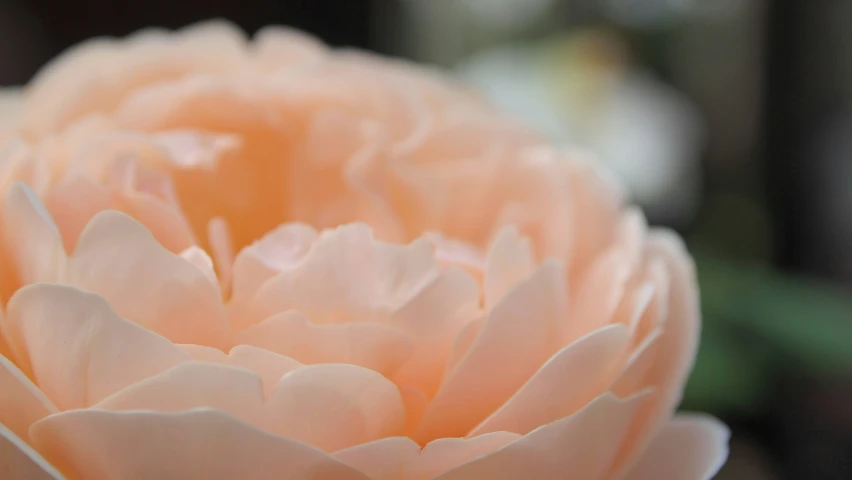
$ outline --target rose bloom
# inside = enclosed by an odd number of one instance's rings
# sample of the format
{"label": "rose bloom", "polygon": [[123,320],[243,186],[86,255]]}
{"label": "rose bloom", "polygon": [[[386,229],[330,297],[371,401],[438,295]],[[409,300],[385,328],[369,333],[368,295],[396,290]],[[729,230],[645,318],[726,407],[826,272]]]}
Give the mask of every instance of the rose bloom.
{"label": "rose bloom", "polygon": [[693,264],[676,234],[647,227],[641,212],[626,206],[618,187],[577,155],[560,151],[436,72],[356,52],[332,51],[303,34],[273,27],[250,40],[226,24],[210,23],[173,33],[149,29],[124,40],[93,40],[50,63],[23,91],[6,90],[0,101],[0,188],[3,192],[0,259],[0,476],[4,479],[289,479],[293,480],[710,479],[728,453],[726,427],[703,415],[673,416],[695,354],[700,323]]}

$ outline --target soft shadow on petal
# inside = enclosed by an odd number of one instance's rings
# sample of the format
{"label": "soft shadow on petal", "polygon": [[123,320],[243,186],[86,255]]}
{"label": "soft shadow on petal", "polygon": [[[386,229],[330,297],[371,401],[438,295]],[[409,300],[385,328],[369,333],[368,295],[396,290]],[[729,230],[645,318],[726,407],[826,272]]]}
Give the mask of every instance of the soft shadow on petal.
{"label": "soft shadow on petal", "polygon": [[689,480],[709,480],[715,475],[725,462],[728,454],[728,442],[731,432],[716,419],[702,415],[683,414],[677,416],[669,422],[663,430],[659,432],[639,461],[631,470],[625,480],[655,480],[666,479]]}
{"label": "soft shadow on petal", "polygon": [[268,280],[283,270],[294,268],[302,259],[316,240],[318,236],[317,232],[310,226],[298,223],[288,223],[280,226],[249,246],[240,251],[233,264],[233,295],[232,302],[251,297]]}
{"label": "soft shadow on petal", "polygon": [[32,423],[46,416],[59,411],[42,391],[19,369],[6,357],[0,356],[0,422],[24,441],[28,441],[29,437],[28,429]]}
{"label": "soft shadow on petal", "polygon": [[149,410],[160,412],[180,412],[195,408],[208,407],[224,412],[234,417],[268,431],[273,429],[264,428],[266,417],[263,410],[263,386],[259,376],[247,370],[230,366],[197,362],[187,362],[133,384],[115,393],[92,407],[99,409],[120,411]]}
{"label": "soft shadow on petal", "polygon": [[445,380],[423,417],[414,437],[419,444],[443,437],[463,436],[509,399],[556,352],[558,324],[565,314],[565,289],[563,272],[558,263],[548,261],[538,268],[529,279],[520,283],[505,295],[492,310],[474,343]]}
{"label": "soft shadow on petal", "polygon": [[220,412],[204,409],[180,413],[134,412],[113,412],[94,410],[78,410],[51,416],[33,425],[32,436],[37,447],[53,462],[70,466],[88,480],[128,479],[133,480],[190,478],[195,479],[228,480],[239,478],[263,480],[368,480],[365,476],[321,451],[298,442],[266,433]]}
{"label": "soft shadow on petal", "polygon": [[391,316],[390,325],[410,335],[414,340],[411,354],[392,378],[397,383],[414,388],[431,398],[437,390],[444,375],[448,359],[456,337],[467,321],[479,313],[479,286],[469,273],[459,267],[451,267],[442,271],[437,278],[408,303]]}
{"label": "soft shadow on petal", "polygon": [[194,359],[198,361],[243,368],[251,371],[259,375],[263,383],[264,398],[268,399],[283,375],[305,365],[289,357],[267,350],[248,345],[239,345],[235,347],[227,354],[217,349],[205,346],[184,344],[178,346]]}
{"label": "soft shadow on petal", "polygon": [[468,439],[454,438],[437,439],[422,448],[408,437],[397,437],[387,438],[356,446],[336,452],[335,457],[369,476],[371,480],[428,480],[451,469],[497,450],[518,439],[519,435],[506,432],[499,432]]}
{"label": "soft shadow on petal", "polygon": [[265,402],[262,379],[252,371],[228,365],[194,362],[183,364],[134,384],[114,394],[94,407],[111,410],[151,410],[163,412],[178,412],[201,407],[215,408],[264,430],[303,442],[327,451],[331,451],[388,436],[400,434],[405,420],[405,410],[397,387],[377,373],[357,366],[328,364],[297,368],[282,376]]}
{"label": "soft shadow on petal", "polygon": [[316,446],[326,451],[333,451],[390,436],[400,435],[405,425],[406,413],[399,390],[394,384],[376,372],[358,366],[337,364],[325,364],[304,367],[291,372],[282,378],[267,404],[270,423],[279,434]]}
{"label": "soft shadow on petal", "polygon": [[101,297],[66,286],[50,284],[37,284],[22,288],[10,300],[3,330],[21,365],[30,366],[36,382],[61,410],[86,407],[133,383],[165,370],[174,365],[189,360],[188,356],[164,338],[118,316]]}
{"label": "soft shadow on petal", "polygon": [[164,336],[175,343],[193,343],[224,347],[230,342],[230,329],[225,314],[218,285],[212,284],[203,272],[185,260],[163,248],[142,224],[124,214],[112,211],[97,214],[83,232],[69,261],[68,280],[71,285],[98,293],[103,296],[120,315]]}
{"label": "soft shadow on petal", "polygon": [[66,250],[73,251],[80,235],[90,220],[99,212],[111,208],[111,199],[108,190],[91,179],[85,176],[73,173],[55,184],[45,193],[44,202],[48,210],[52,213],[62,237]]}
{"label": "soft shadow on petal", "polygon": [[596,479],[605,474],[641,406],[648,401],[650,393],[642,393],[626,399],[619,399],[609,393],[601,396],[573,415],[541,427],[495,452],[470,462],[437,477],[436,480],[462,480],[479,479],[500,480],[569,478],[574,479]]}
{"label": "soft shadow on petal", "polygon": [[484,285],[485,293],[485,303],[486,309],[491,309],[505,293],[511,290],[516,284],[530,276],[535,267],[535,261],[530,240],[522,237],[515,227],[504,227],[496,236],[488,251],[486,261]]}
{"label": "soft shadow on petal", "polygon": [[471,432],[470,436],[499,431],[508,431],[524,435],[541,426],[573,414],[606,389],[622,358],[629,339],[627,329],[621,325],[610,325],[590,334],[565,347],[556,354],[522,387],[498,410]]}
{"label": "soft shadow on petal", "polygon": [[0,422],[0,477],[4,480],[64,480],[63,475],[30,446]]}
{"label": "soft shadow on petal", "polygon": [[193,245],[180,253],[180,257],[200,270],[215,289],[219,289],[220,285],[214,269],[213,261],[210,257],[204,250],[197,246]]}
{"label": "soft shadow on petal", "polygon": [[59,231],[50,214],[30,187],[22,183],[16,183],[7,191],[3,208],[3,216],[5,240],[11,256],[17,267],[21,283],[27,283],[59,281],[62,277],[66,261],[65,252]]}

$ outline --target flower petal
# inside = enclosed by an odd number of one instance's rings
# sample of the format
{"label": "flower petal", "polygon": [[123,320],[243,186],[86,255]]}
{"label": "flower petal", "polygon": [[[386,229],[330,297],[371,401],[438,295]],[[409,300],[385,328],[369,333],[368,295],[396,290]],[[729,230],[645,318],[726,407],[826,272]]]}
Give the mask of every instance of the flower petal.
{"label": "flower petal", "polygon": [[80,408],[93,404],[120,389],[184,361],[190,358],[165,339],[118,316],[101,297],[66,286],[47,284],[37,284],[21,288],[10,301],[2,329],[21,364],[31,366],[34,379],[61,410]]}
{"label": "flower petal", "polygon": [[263,387],[260,378],[252,372],[230,366],[196,362],[187,362],[133,384],[115,393],[96,404],[93,408],[120,411],[135,410],[151,410],[161,412],[178,412],[203,407],[213,408],[246,422],[267,430],[272,431],[264,426],[266,420],[263,409]]}
{"label": "flower petal", "polygon": [[162,479],[195,478],[230,480],[236,478],[306,480],[368,480],[365,476],[320,451],[295,441],[265,433],[223,413],[210,410],[195,410],[179,413],[138,412],[115,412],[92,410],[76,410],[49,417],[32,426],[32,435],[38,448],[56,464],[68,465],[85,478],[93,480],[124,479]]}
{"label": "flower petal", "polygon": [[346,363],[362,366],[387,375],[392,375],[409,356],[412,345],[408,336],[390,327],[369,323],[350,323],[338,325],[315,325],[303,315],[294,311],[289,311],[271,317],[237,334],[238,343],[255,346],[293,358],[304,364],[333,363]]}
{"label": "flower petal", "polygon": [[531,243],[528,239],[522,238],[515,227],[504,227],[496,236],[488,252],[486,261],[485,280],[485,303],[486,309],[491,309],[503,295],[512,289],[517,283],[530,276],[535,267]]}
{"label": "flower petal", "polygon": [[210,347],[186,344],[178,346],[198,361],[232,366],[247,369],[259,375],[263,383],[264,398],[268,398],[274,390],[281,378],[287,373],[305,365],[291,358],[263,349],[247,345],[239,345],[235,347],[227,354],[217,349]]}
{"label": "flower petal", "polygon": [[476,458],[493,452],[518,439],[519,435],[506,432],[499,432],[468,439],[456,438],[447,438],[435,440],[422,448],[408,437],[393,437],[355,446],[335,453],[336,458],[366,474],[372,480],[427,480]]}
{"label": "flower petal", "polygon": [[92,113],[108,113],[114,110],[125,96],[144,85],[177,79],[189,74],[225,72],[236,67],[244,53],[246,41],[242,33],[228,24],[220,22],[209,22],[189,27],[175,34],[155,29],[143,30],[123,40],[117,40],[99,38],[82,43],[62,55],[40,71],[29,87],[24,122],[27,131],[40,135],[56,132],[76,119]]}
{"label": "flower petal", "polygon": [[369,227],[363,224],[349,224],[323,233],[300,264],[294,268],[283,271],[263,285],[252,303],[250,318],[260,320],[278,312],[294,309],[301,311],[317,324],[343,323],[382,320],[409,301],[438,275],[431,246],[424,238],[404,246],[382,243],[375,240]]}
{"label": "flower petal", "polygon": [[179,256],[184,260],[198,268],[210,282],[214,288],[219,289],[220,284],[216,276],[212,259],[210,257],[204,250],[197,246],[194,245],[181,252]]}
{"label": "flower petal", "polygon": [[80,235],[91,219],[99,212],[111,208],[111,200],[108,190],[91,179],[85,176],[77,174],[72,174],[50,187],[44,198],[45,205],[52,214],[61,233],[64,245],[68,251],[73,251]]}
{"label": "flower petal", "polygon": [[7,480],[64,480],[63,475],[51,465],[23,440],[3,424],[0,422],[0,478]]}
{"label": "flower petal", "polygon": [[201,270],[162,247],[145,227],[132,218],[117,212],[107,211],[97,215],[86,228],[80,238],[76,249],[69,261],[68,274],[70,284],[102,295],[120,315],[164,336],[175,343],[194,343],[221,347],[229,342],[230,328],[225,317],[218,285],[213,285]]}
{"label": "flower petal", "polygon": [[320,60],[326,52],[326,47],[318,40],[297,30],[279,26],[264,27],[255,35],[253,48],[255,59],[262,68],[274,71],[286,68],[292,68]]}
{"label": "flower petal", "polygon": [[421,447],[408,437],[390,437],[358,445],[338,451],[334,453],[335,458],[365,474],[371,480],[409,480],[407,473],[409,466],[417,460],[420,455]]}
{"label": "flower petal", "polygon": [[5,240],[11,256],[17,265],[18,273],[22,283],[28,283],[58,281],[62,276],[65,265],[65,252],[59,230],[48,211],[31,188],[22,183],[16,183],[8,189],[3,207],[3,216]]}
{"label": "flower petal", "polygon": [[510,398],[545,362],[556,351],[557,328],[565,313],[565,295],[564,274],[558,263],[546,262],[527,280],[520,283],[503,297],[490,313],[480,333],[468,352],[446,379],[424,414],[414,438],[420,443],[443,437],[463,436]]}
{"label": "flower petal", "polygon": [[596,331],[565,347],[544,364],[539,371],[498,410],[471,432],[470,436],[499,431],[515,432],[524,435],[541,426],[573,414],[606,389],[628,344],[629,336],[626,328],[621,325],[612,325]]}
{"label": "flower petal", "polygon": [[630,433],[631,441],[626,442],[622,451],[612,465],[617,479],[639,456],[655,431],[663,427],[680,400],[684,384],[693,364],[698,344],[700,315],[694,266],[681,240],[674,234],[658,230],[649,235],[647,250],[652,258],[658,258],[664,261],[671,274],[668,314],[662,333],[658,338],[650,337],[653,341],[644,355],[654,354],[652,367],[645,373],[644,386],[655,388],[658,392],[657,400],[645,405]]}
{"label": "flower petal", "polygon": [[302,259],[316,240],[318,236],[317,232],[310,226],[298,223],[288,223],[280,226],[240,252],[234,261],[233,272],[233,296],[235,301],[253,296],[263,284],[282,270],[294,268]]}
{"label": "flower petal", "polygon": [[334,451],[401,433],[406,421],[406,413],[399,390],[394,384],[376,372],[358,366],[337,364],[325,364],[302,367],[284,376],[268,401],[270,421],[277,433],[318,447],[326,451]]}
{"label": "flower petal", "polygon": [[0,423],[10,430],[24,441],[29,439],[28,429],[32,423],[48,415],[59,411],[42,391],[16,366],[4,356],[0,356]]}
{"label": "flower petal", "polygon": [[484,478],[491,480],[514,480],[522,478],[549,479],[563,478],[590,479],[602,478],[622,443],[638,410],[646,403],[650,394],[644,393],[623,400],[609,394],[601,396],[570,417],[545,425],[493,453],[472,461],[435,478],[435,480],[464,480]]}
{"label": "flower petal", "polygon": [[469,318],[478,314],[478,306],[480,293],[478,284],[467,272],[459,267],[452,267],[441,272],[438,277],[409,302],[392,315],[390,322],[392,326],[406,333],[414,340],[410,356],[392,378],[396,383],[412,387],[431,398],[437,390],[444,375],[447,364],[447,359],[452,349],[454,340]]}
{"label": "flower petal", "polygon": [[637,465],[632,468],[625,480],[650,480],[667,479],[690,480],[708,480],[714,476],[723,465],[728,455],[729,430],[717,420],[707,416],[682,414],[675,417],[655,438],[649,447],[643,454]]}

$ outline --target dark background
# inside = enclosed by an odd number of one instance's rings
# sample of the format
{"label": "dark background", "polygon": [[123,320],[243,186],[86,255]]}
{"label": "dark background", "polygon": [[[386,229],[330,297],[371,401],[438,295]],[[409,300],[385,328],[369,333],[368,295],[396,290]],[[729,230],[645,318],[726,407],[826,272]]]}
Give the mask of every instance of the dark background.
{"label": "dark background", "polygon": [[[148,25],[176,28],[207,18],[227,18],[251,33],[268,24],[289,24],[315,34],[332,45],[354,46],[452,67],[478,51],[497,45],[540,38],[588,27],[603,28],[627,41],[637,61],[692,100],[706,125],[706,139],[700,151],[702,180],[698,210],[675,223],[652,215],[652,222],[675,226],[686,236],[697,258],[703,291],[705,334],[696,371],[687,391],[684,408],[712,411],[733,427],[732,456],[719,479],[851,479],[852,471],[852,311],[848,287],[852,286],[852,41],[850,1],[725,0],[739,9],[724,17],[673,12],[660,21],[639,24],[611,18],[602,2],[575,0],[553,1],[543,18],[512,30],[467,32],[448,8],[429,19],[410,7],[412,0],[276,0],[184,0],[176,2],[144,0],[0,0],[0,86],[24,84],[42,64],[69,46],[92,36],[121,36]],[[637,11],[667,2],[634,1]],[[717,1],[691,0],[695,10]]]}

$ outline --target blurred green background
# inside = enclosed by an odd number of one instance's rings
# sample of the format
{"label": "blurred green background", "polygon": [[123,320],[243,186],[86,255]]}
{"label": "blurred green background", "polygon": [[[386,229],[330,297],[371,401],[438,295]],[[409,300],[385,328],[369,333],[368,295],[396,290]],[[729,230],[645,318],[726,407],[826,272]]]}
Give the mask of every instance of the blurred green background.
{"label": "blurred green background", "polygon": [[685,236],[695,256],[702,289],[704,332],[696,366],[681,407],[712,412],[733,427],[731,458],[718,479],[852,479],[852,107],[852,1],[684,0],[185,0],[181,2],[89,0],[1,0],[0,5],[0,85],[23,83],[47,60],[71,44],[96,35],[123,35],[149,24],[176,27],[211,17],[225,17],[251,32],[269,23],[292,25],[314,33],[331,44],[356,46],[452,69],[509,111],[564,143],[592,148],[622,179],[655,224],[676,228]]}

